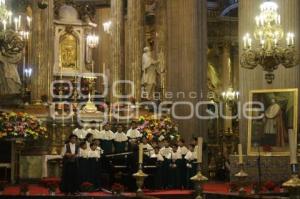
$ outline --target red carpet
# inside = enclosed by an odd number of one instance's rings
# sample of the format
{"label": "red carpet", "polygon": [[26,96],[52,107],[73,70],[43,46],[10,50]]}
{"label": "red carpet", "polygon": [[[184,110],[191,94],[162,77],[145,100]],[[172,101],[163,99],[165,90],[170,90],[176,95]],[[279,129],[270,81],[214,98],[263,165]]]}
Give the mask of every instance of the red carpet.
{"label": "red carpet", "polygon": [[[229,184],[227,183],[208,183],[204,185],[204,192],[209,194],[226,195],[234,195],[234,193],[229,193]],[[187,196],[187,197],[192,195],[193,191],[189,190],[159,190],[155,191],[145,190],[145,195],[156,197],[171,196],[169,195],[178,196]],[[49,195],[48,189],[40,185],[31,184],[30,186],[29,184],[29,195],[32,196],[45,196]],[[20,186],[9,186],[4,189],[3,195],[12,196],[20,195],[19,194],[20,190]],[[82,193],[82,195],[87,196],[111,196],[111,194],[102,192],[93,192],[91,193]],[[62,196],[63,194],[57,188],[56,195],[58,196]],[[126,193],[123,195],[130,196],[135,195],[132,193]],[[250,192],[250,187],[247,187],[246,190],[249,194]],[[275,191],[280,192],[280,189]]]}

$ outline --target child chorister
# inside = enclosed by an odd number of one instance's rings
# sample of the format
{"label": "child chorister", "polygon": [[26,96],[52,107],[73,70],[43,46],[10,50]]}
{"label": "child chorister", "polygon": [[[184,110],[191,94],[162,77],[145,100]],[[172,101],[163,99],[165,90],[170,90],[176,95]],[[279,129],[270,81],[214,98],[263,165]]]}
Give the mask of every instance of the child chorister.
{"label": "child chorister", "polygon": [[117,128],[117,132],[115,133],[114,142],[115,149],[115,153],[122,153],[126,151],[126,146],[128,139],[128,138],[124,132],[123,131],[123,127],[120,123]]}
{"label": "child chorister", "polygon": [[93,134],[93,138],[96,139],[101,139],[101,135],[100,131],[95,127],[97,127],[96,122],[92,121],[94,122],[91,122],[91,128],[88,129],[87,132]]}
{"label": "child chorister", "polygon": [[185,141],[184,139],[180,139],[178,142],[178,147],[177,152],[180,153],[182,159],[178,160],[178,165],[180,172],[180,180],[181,184],[180,185],[179,184],[180,188],[185,188],[187,187],[186,180],[185,180],[187,176],[186,175],[186,162],[185,157],[189,150],[188,149],[185,145]]}
{"label": "child chorister", "polygon": [[160,189],[162,185],[162,167],[164,160],[163,156],[159,153],[159,148],[158,146],[154,148],[154,153],[150,155],[151,162],[155,162],[156,169],[155,170],[153,175],[154,177],[153,182],[154,180],[154,189]]}
{"label": "child chorister", "polygon": [[100,156],[100,152],[101,151],[97,150],[97,145],[93,142],[91,145],[91,149],[90,149],[88,157],[89,157],[89,182],[93,183],[96,188],[98,188],[100,185],[100,180],[99,182],[100,176],[100,172],[98,168],[99,168],[100,160],[99,162]]}
{"label": "child chorister", "polygon": [[78,174],[77,159],[79,151],[79,148],[76,143],[77,143],[77,136],[72,134],[69,138],[68,142],[65,145],[62,151],[63,161],[62,179],[61,184],[61,191],[67,194],[75,194],[78,190]]}
{"label": "child chorister", "polygon": [[196,173],[197,167],[197,163],[196,165],[197,159],[195,150],[195,146],[192,144],[190,144],[188,148],[189,148],[189,150],[185,156],[186,164],[186,177],[185,181],[188,188],[192,188],[192,184],[190,180],[190,178],[194,176]]}
{"label": "child chorister", "polygon": [[92,133],[88,133],[85,138],[85,141],[87,145],[87,149],[90,150],[90,145],[93,141],[93,134]]}
{"label": "child chorister", "polygon": [[81,183],[88,181],[89,173],[89,159],[88,161],[89,153],[90,149],[87,146],[87,142],[84,141],[80,143],[79,155],[78,164],[78,170],[79,184],[83,184]]}
{"label": "child chorister", "polygon": [[126,134],[129,140],[134,142],[138,139],[142,137],[142,134],[138,131],[137,127],[138,128],[137,124],[134,120],[131,124],[131,128],[127,131],[127,134]]}
{"label": "child chorister", "polygon": [[172,148],[171,156],[171,160],[169,172],[169,177],[170,181],[169,183],[172,189],[173,188],[180,188],[181,183],[180,174],[180,161],[182,160],[182,156],[176,145],[173,145]]}
{"label": "child chorister", "polygon": [[163,144],[164,146],[159,150],[159,154],[161,154],[161,155],[164,159],[162,166],[162,186],[164,189],[171,188],[169,182],[169,178],[168,180],[170,173],[169,174],[171,159],[172,153],[172,149],[169,145],[169,144],[168,140],[164,140]]}
{"label": "child chorister", "polygon": [[104,128],[105,129],[100,132],[100,145],[104,152],[104,154],[111,154],[113,151],[113,142],[115,138],[115,137],[114,133],[110,130],[110,126],[107,122],[107,124],[105,124]]}
{"label": "child chorister", "polygon": [[148,141],[146,137],[143,137],[142,141],[144,153],[147,157],[148,158],[150,158],[153,153],[154,155],[154,150],[152,146],[148,143]]}
{"label": "child chorister", "polygon": [[87,134],[86,128],[85,130],[82,126],[79,126],[79,127],[73,130],[73,134],[77,136],[79,138],[77,139],[84,140]]}

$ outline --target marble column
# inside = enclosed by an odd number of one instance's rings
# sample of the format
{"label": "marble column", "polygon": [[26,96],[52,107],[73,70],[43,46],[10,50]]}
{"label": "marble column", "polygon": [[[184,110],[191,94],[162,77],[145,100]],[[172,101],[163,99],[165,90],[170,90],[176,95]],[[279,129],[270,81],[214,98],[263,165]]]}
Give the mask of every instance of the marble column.
{"label": "marble column", "polygon": [[165,99],[165,95],[167,76],[167,40],[167,10],[167,1],[163,0],[158,0],[157,2],[156,17],[156,37],[155,48],[156,60],[157,58],[159,62],[160,82],[157,84],[160,84],[161,92],[161,99],[163,100]]}
{"label": "marble column", "polygon": [[[183,138],[190,139],[194,136],[202,136],[206,139],[207,135],[206,120],[201,120],[196,117],[194,108],[196,103],[207,99],[207,15],[206,0],[167,0],[167,39],[167,79],[166,100],[170,100],[174,103],[189,103],[193,104],[192,111],[190,105],[177,104],[175,108],[176,115],[187,116],[191,114],[194,115],[189,119],[177,119],[179,126],[179,130]],[[202,106],[198,110],[202,116],[206,107]]]}
{"label": "marble column", "polygon": [[31,88],[31,99],[33,103],[41,103],[41,95],[47,95],[51,100],[50,91],[50,87],[52,79],[52,72],[54,60],[53,56],[54,54],[54,42],[53,7],[53,0],[48,0],[48,7],[44,10],[39,9],[36,3],[32,4],[32,34],[30,42],[31,49],[30,50],[29,64],[33,69]]}
{"label": "marble column", "polygon": [[[249,97],[249,93],[251,90],[264,89],[270,89],[299,88],[299,80],[300,68],[298,67],[287,69],[281,66],[274,72],[275,75],[275,79],[272,84],[268,84],[264,78],[264,73],[261,67],[257,66],[254,70],[250,70],[239,67],[239,80],[240,98],[242,104],[248,101]],[[300,7],[300,0],[275,0],[279,6],[279,12],[281,16],[281,21],[284,32],[295,32],[296,38],[296,48],[299,56],[299,47],[300,43],[299,39],[300,29],[299,19]],[[243,35],[248,32],[253,33],[255,26],[255,22],[254,18],[259,12],[259,7],[263,0],[242,0],[239,4],[239,43],[242,44],[243,41]],[[248,120],[244,118],[240,118],[240,141],[246,148],[247,144],[247,134]],[[242,45],[240,45],[239,48],[239,53],[241,57],[242,51]],[[282,44],[285,45],[285,39],[283,39]]]}
{"label": "marble column", "polygon": [[[112,62],[111,73],[111,80],[112,86],[116,81],[123,80],[124,80],[124,73],[125,75],[124,66],[124,1],[122,0],[111,0],[111,11],[112,29],[111,48],[112,52],[111,57],[112,55],[111,64]],[[117,85],[114,90],[110,90],[110,101],[113,103],[118,101],[119,99],[115,96],[118,95],[123,94],[124,90],[124,84],[117,84]]]}
{"label": "marble column", "polygon": [[[125,71],[126,75],[126,80],[130,80],[134,83],[134,98],[139,102],[141,98],[141,87],[142,57],[144,44],[143,41],[144,28],[143,24],[144,10],[144,1],[134,0],[128,0],[127,3],[128,4],[127,11],[127,30],[128,28],[127,37],[128,41],[127,46],[128,54],[126,63],[127,63]],[[126,86],[126,93],[129,94],[133,91],[129,90],[129,86]]]}
{"label": "marble column", "polygon": [[[222,77],[221,76],[222,84],[222,91],[225,92],[229,89],[227,88],[233,87],[232,82],[232,70],[231,51],[231,46],[230,42],[225,42],[223,45],[222,53],[221,57]],[[223,105],[224,115],[227,116],[231,116],[232,114],[232,110],[229,104],[227,103]],[[229,129],[232,129],[232,120],[230,119],[224,119],[224,126],[223,130],[226,131]]]}

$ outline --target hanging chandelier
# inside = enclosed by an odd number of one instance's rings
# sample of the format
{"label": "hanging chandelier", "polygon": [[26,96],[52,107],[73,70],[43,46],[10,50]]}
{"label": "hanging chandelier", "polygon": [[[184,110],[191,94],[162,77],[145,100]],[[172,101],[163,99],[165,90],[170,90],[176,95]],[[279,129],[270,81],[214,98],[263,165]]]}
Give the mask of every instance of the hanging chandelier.
{"label": "hanging chandelier", "polygon": [[[248,69],[253,69],[259,66],[263,67],[263,70],[266,71],[265,78],[268,83],[272,83],[275,78],[273,71],[277,69],[280,64],[286,68],[291,68],[297,65],[295,46],[295,37],[294,33],[290,32],[285,34],[281,26],[281,17],[278,13],[278,5],[274,2],[268,1],[261,4],[260,9],[260,14],[255,17],[256,25],[256,29],[253,34],[254,38],[258,42],[257,46],[252,45],[253,40],[248,32],[243,38],[243,52],[241,58],[241,67]],[[286,46],[282,47],[283,43],[282,40],[286,34]]]}
{"label": "hanging chandelier", "polygon": [[16,15],[11,11],[7,8],[5,0],[0,0],[0,46],[2,53],[6,53],[10,50],[9,47],[13,46],[11,45],[18,46],[18,48],[14,48],[14,52],[12,53],[18,53],[22,52],[24,45],[20,44],[27,40],[28,40],[30,32],[31,21],[32,21],[31,17],[27,16],[23,15],[25,14]]}

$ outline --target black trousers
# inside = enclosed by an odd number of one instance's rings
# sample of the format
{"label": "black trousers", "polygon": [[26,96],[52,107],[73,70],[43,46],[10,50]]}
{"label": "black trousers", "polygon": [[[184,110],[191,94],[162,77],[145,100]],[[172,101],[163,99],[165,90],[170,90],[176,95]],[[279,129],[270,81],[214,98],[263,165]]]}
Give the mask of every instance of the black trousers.
{"label": "black trousers", "polygon": [[79,190],[78,181],[78,164],[77,160],[72,161],[68,160],[64,160],[63,162],[62,179],[60,188],[62,192],[67,193],[74,193]]}

